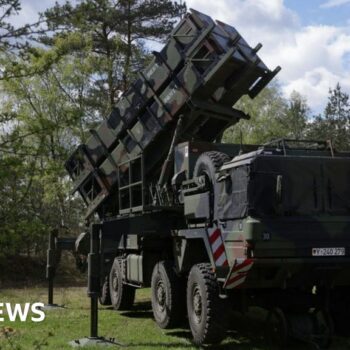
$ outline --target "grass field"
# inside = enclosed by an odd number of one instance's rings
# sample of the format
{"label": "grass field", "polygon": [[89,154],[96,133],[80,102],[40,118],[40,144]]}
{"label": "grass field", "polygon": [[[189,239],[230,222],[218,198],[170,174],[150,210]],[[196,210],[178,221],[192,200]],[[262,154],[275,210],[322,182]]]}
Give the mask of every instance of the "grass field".
{"label": "grass field", "polygon": [[[64,304],[67,308],[46,311],[46,318],[42,323],[26,322],[4,322],[0,330],[0,349],[22,350],[37,349],[52,349],[59,350],[72,348],[68,345],[68,341],[89,335],[89,300],[86,296],[86,288],[73,287],[65,289],[61,288],[55,289],[55,303]],[[133,310],[128,312],[118,312],[106,307],[101,307],[99,314],[99,333],[107,338],[115,338],[129,349],[197,349],[190,343],[190,334],[185,324],[183,329],[169,330],[160,330],[153,320],[149,298],[149,290],[139,290],[137,294],[137,301]],[[230,331],[228,337],[223,344],[213,349],[269,350],[265,345],[261,330],[264,326],[262,320],[249,316],[244,318],[237,318],[233,326],[235,330]],[[0,292],[0,302],[20,303],[46,301],[46,290],[42,288],[31,288],[27,289],[8,289]],[[350,348],[350,342],[346,339],[336,338],[331,348],[338,350]],[[292,347],[299,349],[311,349],[315,347],[299,344]]]}

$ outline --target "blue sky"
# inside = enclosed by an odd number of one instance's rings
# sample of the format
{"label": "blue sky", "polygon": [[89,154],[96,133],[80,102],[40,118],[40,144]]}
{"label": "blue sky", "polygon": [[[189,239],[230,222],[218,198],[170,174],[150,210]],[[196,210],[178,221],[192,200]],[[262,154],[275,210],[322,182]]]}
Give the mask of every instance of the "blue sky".
{"label": "blue sky", "polygon": [[314,25],[318,24],[329,25],[337,25],[337,26],[349,24],[350,16],[350,1],[336,1],[314,0],[285,0],[285,6],[297,12],[300,17],[301,21],[303,25]]}
{"label": "blue sky", "polygon": [[[259,54],[271,69],[278,65],[282,66],[282,71],[278,76],[285,96],[289,96],[293,90],[297,91],[306,96],[309,104],[315,113],[321,112],[327,102],[328,90],[340,82],[344,90],[350,93],[350,0],[203,0],[186,0],[187,5],[210,15],[215,19],[219,19],[235,27],[248,41],[254,47],[259,41],[264,45]],[[36,19],[37,12],[54,5],[55,0],[22,0],[22,10],[20,18],[21,23],[31,22]],[[64,0],[59,0],[62,4]]]}

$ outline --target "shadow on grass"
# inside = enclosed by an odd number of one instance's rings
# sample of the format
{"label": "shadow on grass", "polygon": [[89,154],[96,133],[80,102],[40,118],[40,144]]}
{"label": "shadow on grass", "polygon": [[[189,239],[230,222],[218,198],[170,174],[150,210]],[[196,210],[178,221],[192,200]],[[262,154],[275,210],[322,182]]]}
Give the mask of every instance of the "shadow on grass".
{"label": "shadow on grass", "polygon": [[[234,325],[235,330],[229,330],[227,333],[227,337],[223,344],[212,346],[199,347],[197,348],[212,350],[218,349],[219,350],[227,350],[231,349],[240,350],[250,350],[254,348],[259,349],[267,349],[266,344],[262,339],[262,335],[258,332],[253,333],[250,331],[252,324],[248,321],[247,323],[239,317],[235,319],[232,318],[232,325]],[[171,348],[175,347],[182,348],[196,348],[196,346],[191,343],[192,335],[188,327],[188,321],[186,318],[180,328],[166,331],[167,336],[176,337],[186,341],[182,343],[144,343],[128,344],[133,347],[156,347],[158,346],[166,348]],[[142,302],[136,304],[131,311],[123,312],[121,314],[122,316],[132,318],[153,318],[153,314],[151,310],[151,302]],[[261,329],[261,323],[259,328]]]}
{"label": "shadow on grass", "polygon": [[[233,313],[230,317],[230,328],[227,332],[227,336],[223,343],[211,346],[198,347],[198,349],[215,350],[228,350],[232,349],[239,350],[250,350],[254,349],[259,350],[276,350],[281,348],[277,344],[274,345],[267,341],[264,334],[265,320],[255,318],[250,315],[244,315],[237,313]],[[167,330],[166,335],[179,338],[189,343],[166,343],[162,344],[154,343],[129,344],[136,347],[153,347],[160,346],[166,348],[178,347],[182,348],[197,347],[191,343],[192,335],[188,327],[187,319],[179,329]],[[147,306],[146,302],[130,311],[120,314],[123,316],[134,318],[151,318],[153,317],[152,313]],[[315,350],[314,345],[291,341],[288,347],[288,350]]]}
{"label": "shadow on grass", "polygon": [[[152,319],[153,315],[151,303],[152,302],[146,301],[142,302],[139,302],[135,303],[135,304],[130,311],[121,311],[120,314],[121,315],[125,317],[134,318],[148,318]],[[104,308],[102,309],[104,310],[113,311],[117,311],[112,307],[114,306],[109,306]]]}
{"label": "shadow on grass", "polygon": [[[152,310],[152,306],[150,301],[144,301],[142,302],[138,302],[132,307],[131,312],[135,312],[136,313],[140,312],[151,311]],[[116,311],[113,306],[107,306],[103,308],[103,310],[107,310]]]}
{"label": "shadow on grass", "polygon": [[[227,350],[231,349],[240,350],[249,350],[253,349],[260,350],[269,350],[280,349],[277,344],[274,345],[267,341],[264,332],[266,325],[266,319],[256,310],[251,314],[247,314],[243,315],[237,312],[233,312],[229,314],[230,324],[226,339],[220,345],[198,347],[198,349],[215,350]],[[197,348],[191,343],[192,335],[188,327],[188,320],[186,319],[178,329],[167,330],[165,335],[180,338],[184,342],[154,343],[150,342],[138,343],[131,343],[127,346],[138,348],[146,347],[178,348]],[[143,301],[135,304],[132,310],[119,313],[122,316],[132,318],[153,319],[153,314],[151,307],[151,302],[147,301]],[[306,344],[302,342],[292,340],[288,346],[288,350],[313,350],[316,348],[310,344]],[[112,307],[107,309],[115,310]],[[342,347],[338,350],[345,348]]]}
{"label": "shadow on grass", "polygon": [[152,309],[152,305],[150,301],[144,301],[140,302],[137,302],[133,307],[133,311],[148,311]]}
{"label": "shadow on grass", "polygon": [[126,317],[133,318],[147,318],[149,319],[153,317],[153,313],[150,311],[125,311],[127,312],[122,312],[121,315]]}
{"label": "shadow on grass", "polygon": [[[259,349],[260,347],[267,346],[260,340],[262,339],[254,338],[247,339],[242,337],[238,337],[237,331],[227,331],[227,337],[226,341],[222,344],[216,344],[211,346],[207,346],[199,347],[197,348],[201,348],[209,350],[227,350],[231,349],[240,350],[244,350]],[[176,330],[167,332],[167,335],[181,338],[187,340],[191,342],[192,336],[191,332],[188,330]],[[195,345],[191,344],[192,347],[196,347]]]}
{"label": "shadow on grass", "polygon": [[187,348],[191,348],[195,347],[191,344],[186,344],[181,342],[177,343],[154,343],[151,342],[147,343],[131,343],[127,344],[128,347],[135,348],[139,348],[137,347],[144,348],[148,348],[146,347],[155,348],[160,348],[158,347],[165,348],[173,348],[182,349]]}

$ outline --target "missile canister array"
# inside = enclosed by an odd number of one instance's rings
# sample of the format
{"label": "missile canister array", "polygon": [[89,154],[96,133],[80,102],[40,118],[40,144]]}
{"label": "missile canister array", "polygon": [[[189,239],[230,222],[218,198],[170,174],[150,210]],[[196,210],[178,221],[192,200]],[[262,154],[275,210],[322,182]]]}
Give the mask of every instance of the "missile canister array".
{"label": "missile canister array", "polygon": [[[199,141],[213,141],[230,125],[247,116],[232,107],[246,93],[253,99],[279,71],[279,67],[271,72],[257,55],[260,44],[253,50],[233,27],[218,21],[214,22],[210,17],[192,9],[180,22],[172,32],[164,48],[159,52],[155,53],[152,61],[124,93],[107,119],[103,121],[97,129],[91,131],[91,136],[85,144],[79,146],[66,163],[66,167],[75,184],[74,189],[79,192],[88,206],[87,217],[99,210],[103,202],[122,185],[123,179],[131,176],[129,169],[133,160],[143,154],[143,164],[137,170],[151,182],[156,182],[155,178],[159,172],[159,163],[163,161],[168,151],[176,124],[180,114],[185,118],[179,136],[179,140],[191,139]],[[141,177],[134,171],[133,177]],[[132,181],[137,184],[137,178]]]}

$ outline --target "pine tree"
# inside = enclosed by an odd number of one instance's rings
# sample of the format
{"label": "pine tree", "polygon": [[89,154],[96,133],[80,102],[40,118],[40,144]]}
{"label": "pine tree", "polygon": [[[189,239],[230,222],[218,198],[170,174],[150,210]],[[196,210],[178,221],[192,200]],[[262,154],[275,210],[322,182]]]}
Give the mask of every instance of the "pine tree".
{"label": "pine tree", "polygon": [[284,127],[287,132],[287,137],[293,139],[301,139],[305,138],[307,127],[307,123],[309,118],[310,110],[307,103],[306,98],[299,93],[295,91],[293,91],[288,101],[288,107],[286,108],[285,115],[282,119],[281,123]]}
{"label": "pine tree", "polygon": [[281,138],[296,139],[300,139],[305,138],[310,110],[305,97],[294,91],[288,99],[283,96],[280,85],[276,82],[273,82],[266,88],[253,100],[247,97],[243,97],[237,104],[237,108],[242,110],[251,116],[251,120],[241,120],[238,124],[231,127],[224,133],[224,141],[231,143],[239,143],[242,135],[242,141],[245,143],[258,144],[263,144],[272,140]]}
{"label": "pine tree", "polygon": [[132,77],[147,61],[149,54],[144,40],[162,40],[170,32],[173,23],[184,8],[170,1],[129,1],[85,0],[74,6],[70,4],[58,5],[41,15],[41,21],[47,21],[48,31],[38,39],[42,45],[27,45],[18,50],[11,51],[4,47],[5,58],[1,64],[7,74],[1,83],[3,99],[0,109],[0,121],[2,128],[0,135],[0,192],[3,200],[0,204],[0,224],[3,232],[0,238],[0,254],[32,253],[36,251],[44,251],[47,243],[47,232],[62,225],[67,226],[73,234],[79,232],[78,224],[83,217],[80,199],[70,195],[72,185],[64,168],[64,163],[77,144],[85,141],[89,130],[97,119],[104,115],[114,102],[118,90],[124,90]]}
{"label": "pine tree", "polygon": [[349,133],[350,123],[350,104],[349,95],[343,91],[339,83],[338,83],[335,88],[329,90],[328,102],[324,111],[323,115],[319,115],[315,117],[313,122],[310,126],[309,136],[314,138],[327,140],[331,140],[336,148],[340,150],[350,150],[350,137]]}
{"label": "pine tree", "polygon": [[16,40],[28,34],[29,30],[29,26],[27,26],[16,28],[9,22],[9,18],[19,13],[21,7],[20,0],[0,0],[0,9],[1,13],[0,18],[0,49],[3,53],[6,49],[7,50],[20,47],[21,43]]}
{"label": "pine tree", "polygon": [[48,28],[54,32],[53,36],[46,36],[42,38],[42,42],[49,45],[54,45],[58,39],[65,39],[77,34],[81,39],[75,40],[70,52],[80,53],[87,58],[95,69],[92,75],[94,81],[90,91],[89,102],[97,101],[110,107],[114,105],[119,92],[127,89],[131,80],[139,70],[143,68],[149,58],[146,43],[150,46],[150,41],[162,41],[170,32],[174,24],[186,10],[186,6],[169,0],[82,0],[75,7],[68,2],[63,5],[56,4],[53,8],[46,11],[42,16],[47,22]]}

